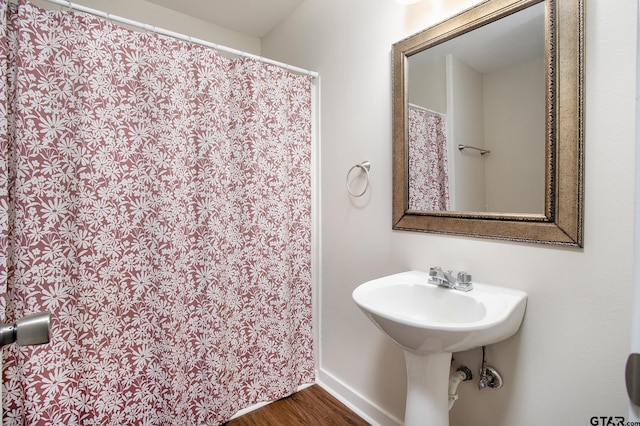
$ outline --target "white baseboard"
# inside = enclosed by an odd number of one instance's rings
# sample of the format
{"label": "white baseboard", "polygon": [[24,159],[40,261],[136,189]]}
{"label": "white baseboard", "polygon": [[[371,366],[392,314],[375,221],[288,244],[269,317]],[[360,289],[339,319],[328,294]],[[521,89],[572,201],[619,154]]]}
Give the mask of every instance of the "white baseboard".
{"label": "white baseboard", "polygon": [[316,380],[319,385],[351,410],[373,426],[399,426],[404,425],[402,421],[389,413],[373,402],[369,400],[330,373],[324,370],[318,370]]}

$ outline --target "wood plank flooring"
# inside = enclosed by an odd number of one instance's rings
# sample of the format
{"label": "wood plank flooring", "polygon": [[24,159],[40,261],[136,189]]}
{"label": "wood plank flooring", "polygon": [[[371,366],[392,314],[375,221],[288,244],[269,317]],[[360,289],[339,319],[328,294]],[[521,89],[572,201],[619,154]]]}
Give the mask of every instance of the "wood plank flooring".
{"label": "wood plank flooring", "polygon": [[363,426],[370,425],[359,417],[318,385],[313,385],[286,398],[279,400],[225,423],[224,426],[288,426],[301,425],[324,426],[342,426],[346,425]]}

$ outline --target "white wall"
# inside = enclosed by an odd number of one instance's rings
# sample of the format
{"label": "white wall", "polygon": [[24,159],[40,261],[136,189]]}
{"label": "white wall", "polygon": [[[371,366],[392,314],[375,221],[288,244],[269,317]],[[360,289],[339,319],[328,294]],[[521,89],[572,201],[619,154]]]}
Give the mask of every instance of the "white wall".
{"label": "white wall", "polygon": [[[640,150],[637,149],[640,145],[640,37],[640,32],[636,31],[636,38],[636,124],[635,183],[635,204],[634,257],[633,288],[631,344],[631,353],[640,353],[640,172],[639,168],[640,164]],[[633,421],[640,422],[640,406],[629,403],[629,421]],[[640,22],[640,10],[637,12],[638,22]]]}
{"label": "white wall", "polygon": [[[505,376],[504,389],[477,391],[473,382],[461,385],[461,398],[450,413],[452,426],[489,426],[587,425],[591,416],[627,416],[628,410],[623,374],[630,343],[630,311],[633,235],[636,0],[617,0],[614,8],[608,0],[586,0],[585,241],[584,250],[407,232],[391,231],[391,85],[390,44],[473,4],[478,0],[426,0],[414,6],[401,6],[390,0],[306,0],[284,24],[262,41],[263,55],[321,72],[321,177],[322,191],[321,343],[320,378],[357,405],[369,401],[398,418],[403,418],[405,377],[403,354],[360,313],[351,300],[351,291],[362,282],[376,277],[413,268],[425,269],[433,265],[470,271],[476,280],[526,290],[530,297],[524,324],[518,336],[488,348],[489,362]],[[349,168],[365,159],[371,160],[371,189],[362,200],[349,199],[344,186],[345,175]],[[477,372],[481,353],[477,350],[455,356]]]}
{"label": "white wall", "polygon": [[545,169],[544,165],[545,151],[545,57],[541,57],[489,73],[484,75],[485,147],[491,150],[491,155],[486,157],[487,199],[488,211],[501,212],[544,214],[545,196]]}
{"label": "white wall", "polygon": [[447,110],[447,86],[446,82],[447,74],[445,57],[439,57],[428,63],[415,63],[409,59],[408,64],[408,73],[411,84],[408,102],[441,113],[446,114]]}
{"label": "white wall", "polygon": [[450,55],[447,62],[450,69],[448,75],[452,80],[448,86],[452,88],[450,95],[449,113],[453,124],[453,137],[448,140],[453,163],[455,188],[452,192],[454,195],[453,210],[483,212],[487,211],[487,201],[486,158],[474,150],[457,150],[457,144],[469,145],[478,148],[485,148],[483,75],[462,61]]}
{"label": "white wall", "polygon": [[[136,21],[187,35],[229,47],[259,55],[261,51],[261,42],[259,38],[243,34],[169,9],[143,0],[72,0],[72,3],[79,4],[94,9]],[[60,7],[42,0],[29,0],[33,3],[43,8],[56,9]]]}

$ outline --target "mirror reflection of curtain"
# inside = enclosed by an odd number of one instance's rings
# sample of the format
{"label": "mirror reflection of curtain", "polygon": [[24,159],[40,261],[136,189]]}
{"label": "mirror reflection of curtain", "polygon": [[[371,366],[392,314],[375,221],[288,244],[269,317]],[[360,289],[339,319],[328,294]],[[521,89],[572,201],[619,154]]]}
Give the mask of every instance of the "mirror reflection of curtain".
{"label": "mirror reflection of curtain", "polygon": [[446,116],[415,105],[409,105],[409,117],[408,121],[409,129],[409,210],[432,211],[440,211],[449,210],[449,185],[446,128]]}

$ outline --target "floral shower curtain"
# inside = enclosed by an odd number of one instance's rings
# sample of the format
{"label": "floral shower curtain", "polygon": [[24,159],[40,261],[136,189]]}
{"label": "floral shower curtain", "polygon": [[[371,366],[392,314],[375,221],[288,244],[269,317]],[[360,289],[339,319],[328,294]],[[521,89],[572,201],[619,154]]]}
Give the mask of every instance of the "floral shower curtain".
{"label": "floral shower curtain", "polygon": [[12,321],[30,313],[48,310],[52,313],[52,339],[49,345],[34,347],[7,346],[4,350],[4,425],[197,425],[221,423],[242,407],[291,394],[299,384],[313,382],[310,263],[310,182],[311,80],[247,58],[229,59],[207,48],[156,35],[131,31],[88,15],[66,11],[46,11],[22,1],[18,6],[1,1],[0,173],[0,292],[6,293],[6,319]]}
{"label": "floral shower curtain", "polygon": [[420,107],[409,105],[409,115],[408,119],[409,133],[409,209],[421,211],[442,211],[450,209],[446,125],[446,116],[438,113],[432,112]]}

